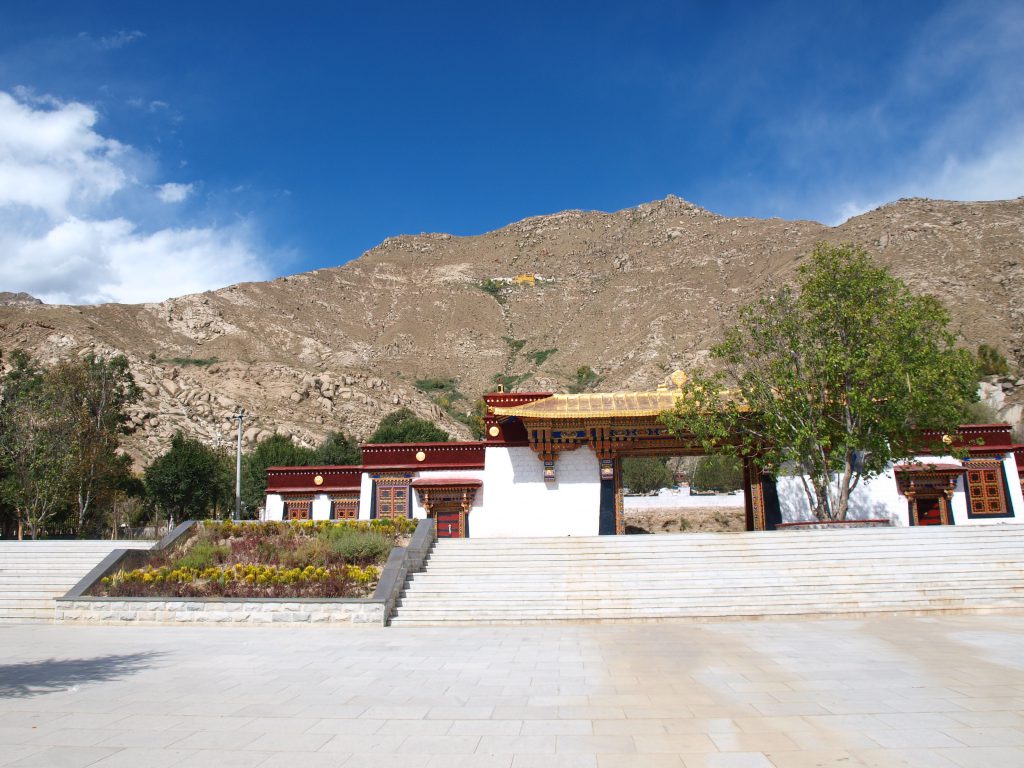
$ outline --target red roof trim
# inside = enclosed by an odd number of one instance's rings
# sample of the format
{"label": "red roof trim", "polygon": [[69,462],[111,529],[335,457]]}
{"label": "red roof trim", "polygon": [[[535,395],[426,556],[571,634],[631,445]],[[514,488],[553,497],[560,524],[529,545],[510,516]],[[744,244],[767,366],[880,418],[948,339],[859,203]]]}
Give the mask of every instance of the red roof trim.
{"label": "red roof trim", "polygon": [[480,479],[468,478],[434,478],[426,477],[413,480],[411,484],[412,488],[429,487],[436,487],[477,488],[481,487],[483,483]]}

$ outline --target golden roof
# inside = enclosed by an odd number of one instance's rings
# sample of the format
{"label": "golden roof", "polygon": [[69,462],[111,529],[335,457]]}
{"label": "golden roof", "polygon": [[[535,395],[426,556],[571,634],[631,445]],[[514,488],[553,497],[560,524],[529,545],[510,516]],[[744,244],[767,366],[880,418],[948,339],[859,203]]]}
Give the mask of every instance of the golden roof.
{"label": "golden roof", "polygon": [[619,417],[642,416],[655,416],[673,408],[680,392],[664,390],[662,391],[571,394],[555,394],[543,399],[512,407],[497,407],[492,410],[496,416],[508,416],[544,418]]}
{"label": "golden roof", "polygon": [[[651,417],[673,409],[687,378],[684,372],[676,371],[656,391],[572,394],[554,394],[546,398],[516,406],[492,408],[494,415],[501,417],[558,418],[562,419],[589,418]],[[720,396],[730,398],[729,391],[721,391]],[[741,410],[746,409],[741,402]]]}

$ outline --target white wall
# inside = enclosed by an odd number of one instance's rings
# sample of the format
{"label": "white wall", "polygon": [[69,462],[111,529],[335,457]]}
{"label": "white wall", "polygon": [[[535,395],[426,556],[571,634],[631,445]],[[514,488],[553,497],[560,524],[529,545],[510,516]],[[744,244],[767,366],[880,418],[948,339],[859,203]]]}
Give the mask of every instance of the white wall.
{"label": "white wall", "polygon": [[269,521],[279,521],[283,520],[284,514],[284,504],[281,494],[268,494],[266,497],[265,511],[261,519]]}
{"label": "white wall", "polygon": [[329,495],[325,494],[315,494],[312,504],[311,520],[330,520],[331,502]]}
{"label": "white wall", "polygon": [[357,520],[371,520],[371,515],[373,488],[373,481],[368,473],[363,472],[361,477],[359,506]]}
{"label": "white wall", "polygon": [[[898,493],[894,470],[890,467],[886,472],[865,483],[860,483],[851,496],[848,518],[853,520],[864,519],[887,519],[895,526],[909,526],[909,507],[907,498]],[[782,476],[776,481],[783,523],[814,521],[800,478],[796,476]],[[981,525],[1007,522],[1012,518],[968,518],[967,497],[964,478],[960,477],[957,482],[951,504],[954,525]],[[1024,518],[1024,502],[1013,456],[1009,455],[1003,462],[1010,494],[1008,499],[1018,518]],[[959,463],[956,458],[948,456],[921,456],[916,460],[922,463]]]}
{"label": "white wall", "polygon": [[530,447],[486,446],[485,453],[483,504],[471,513],[470,534],[472,538],[545,536],[597,536],[599,531],[600,493],[600,471],[598,459],[591,448],[585,447],[560,454],[555,466],[556,482],[546,483],[543,478],[543,463]]}

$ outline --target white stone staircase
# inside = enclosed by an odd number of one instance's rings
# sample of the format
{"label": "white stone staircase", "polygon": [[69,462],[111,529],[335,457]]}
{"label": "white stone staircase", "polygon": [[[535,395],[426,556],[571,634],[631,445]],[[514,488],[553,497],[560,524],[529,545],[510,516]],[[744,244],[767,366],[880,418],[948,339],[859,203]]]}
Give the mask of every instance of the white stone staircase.
{"label": "white stone staircase", "polygon": [[154,545],[151,541],[63,540],[39,541],[0,541],[0,623],[51,623],[54,618],[55,605],[54,598],[64,594],[115,549],[148,549]]}
{"label": "white stone staircase", "polygon": [[953,527],[881,528],[706,534],[679,534],[565,538],[438,540],[423,571],[410,576],[391,622],[394,626],[691,620],[801,616],[852,616],[885,613],[985,612],[1024,609],[1024,524]]}

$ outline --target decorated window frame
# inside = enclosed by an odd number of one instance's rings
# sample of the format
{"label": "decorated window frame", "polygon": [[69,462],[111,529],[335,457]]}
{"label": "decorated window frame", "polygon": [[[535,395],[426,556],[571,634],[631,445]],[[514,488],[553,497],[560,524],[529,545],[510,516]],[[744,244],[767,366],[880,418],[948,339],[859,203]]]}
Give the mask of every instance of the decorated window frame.
{"label": "decorated window frame", "polygon": [[992,519],[1011,518],[1015,516],[1011,503],[1006,474],[1002,457],[997,458],[969,459],[964,462],[967,511],[968,519]]}

